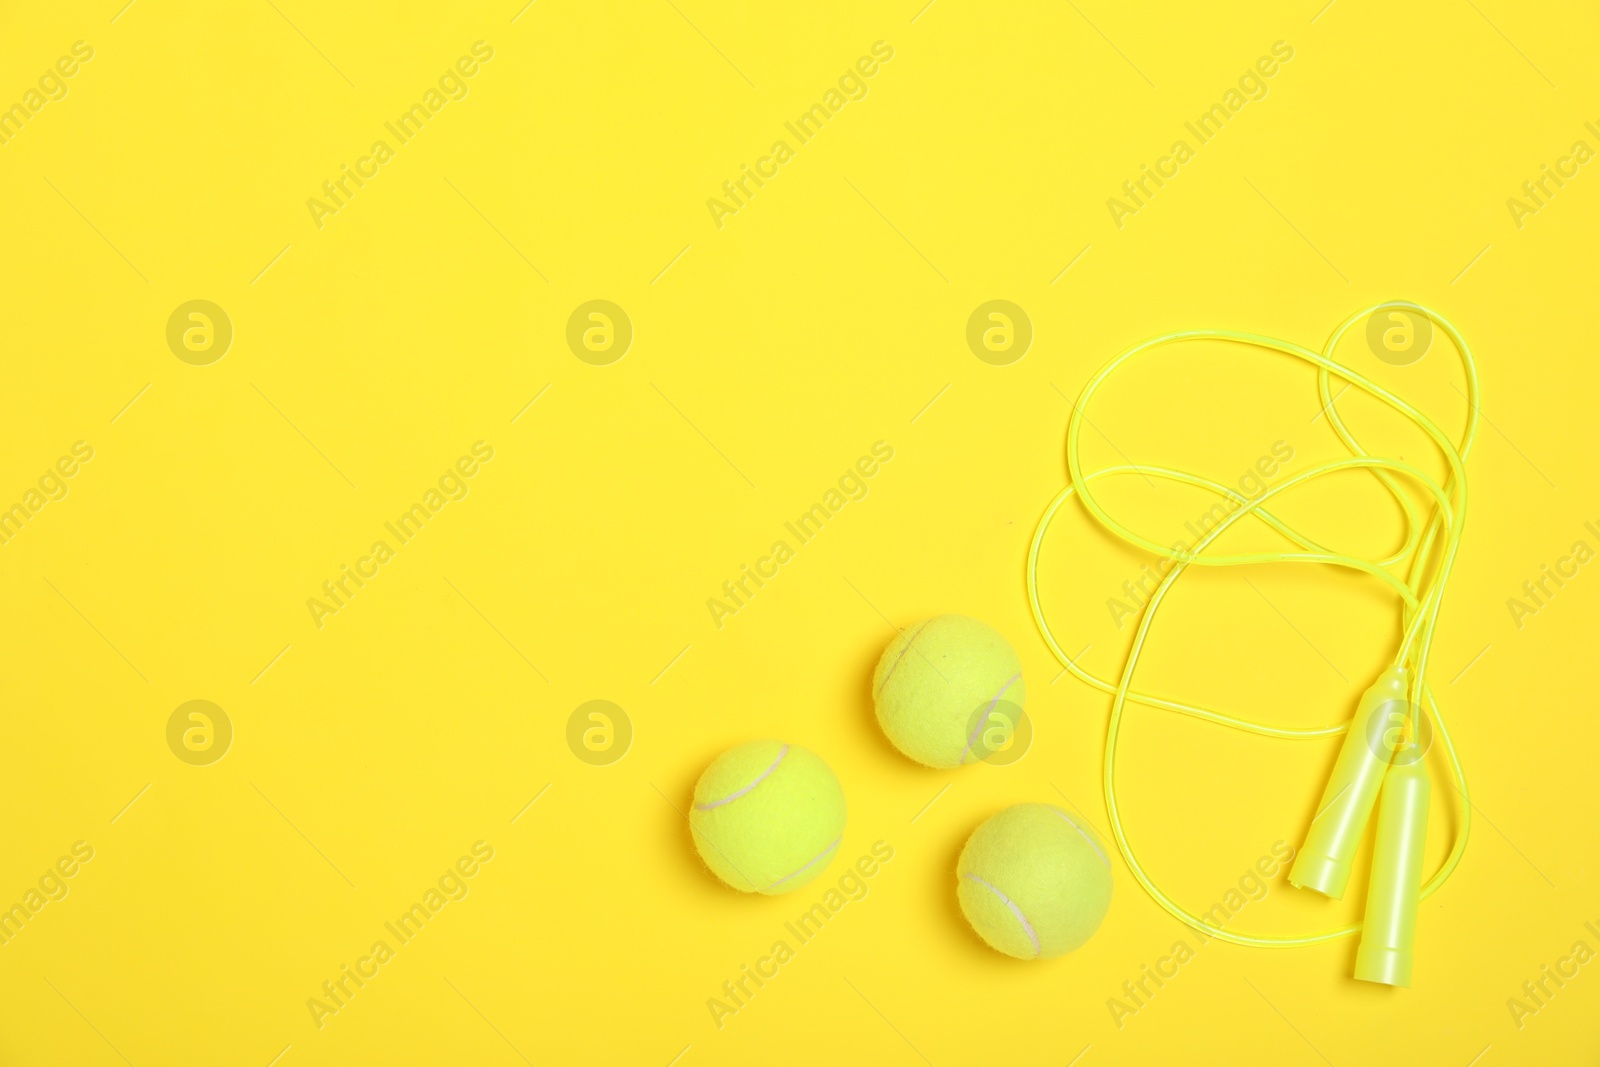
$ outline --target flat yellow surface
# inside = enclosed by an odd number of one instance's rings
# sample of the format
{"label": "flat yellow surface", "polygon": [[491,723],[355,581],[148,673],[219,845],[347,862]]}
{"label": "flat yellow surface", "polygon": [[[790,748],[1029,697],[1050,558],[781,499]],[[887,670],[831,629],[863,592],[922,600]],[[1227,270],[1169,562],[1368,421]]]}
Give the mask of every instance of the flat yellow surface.
{"label": "flat yellow surface", "polygon": [[[1028,1063],[1593,1064],[1600,1053],[1594,701],[1600,578],[1569,561],[1575,541],[1600,548],[1593,329],[1600,109],[1593,6],[1471,2],[1191,5],[905,1],[767,7],[689,1],[315,4],[300,0],[8,4],[0,34],[2,200],[0,437],[0,543],[6,826],[0,876],[4,1064]],[[1027,614],[1022,561],[1037,518],[1066,478],[1062,444],[1070,403],[1094,369],[1139,339],[1189,327],[1249,330],[1317,347],[1345,315],[1392,297],[1433,305],[1457,322],[1479,357],[1484,400],[1463,549],[1439,629],[1433,675],[1477,804],[1466,861],[1421,913],[1412,990],[1352,982],[1353,940],[1282,952],[1204,942],[1156,907],[1117,859],[1112,911],[1090,944],[1063,960],[1025,965],[984,947],[955,906],[954,858],[981,819],[1016,801],[1071,804],[1104,830],[1100,767],[1108,700],[1063,677]],[[1370,581],[1280,566],[1186,580],[1152,634],[1149,686],[1275,722],[1338,722],[1393,652],[1394,606]],[[1279,840],[1298,845],[1335,743],[1273,741],[1134,708],[1118,781],[1130,834],[1163,887],[1196,911],[1225,899]],[[1303,367],[1204,346],[1121,379],[1094,413],[1090,463],[1170,462],[1231,482],[1282,441],[1299,468],[1341,455]],[[1036,737],[1020,762],[937,773],[906,762],[876,730],[866,682],[893,629],[945,611],[985,618],[1020,650]],[[842,851],[824,878],[785,898],[739,897],[703,871],[681,816],[700,768],[731,744],[770,735],[809,746],[831,761],[851,804]],[[1045,545],[1043,595],[1062,642],[1112,673],[1126,638],[1106,604],[1143,563],[1067,511]],[[1367,480],[1285,509],[1321,537],[1378,553],[1399,534],[1395,510]],[[1447,343],[1404,368],[1380,363],[1355,334],[1340,355],[1458,430],[1466,407]],[[1313,932],[1360,916],[1365,859],[1349,900],[1317,902],[1276,875],[1231,925],[1251,932]],[[1033,327],[1024,358],[991,366],[967,346],[968,317],[987,300],[1013,301]],[[786,928],[878,844],[893,855],[804,943]],[[1159,532],[1208,505],[1131,481],[1115,495]],[[1436,761],[1430,864],[1444,856],[1460,807]],[[1548,565],[1577,572],[1521,614],[1507,606]],[[793,954],[763,986],[725,993],[782,940]],[[837,507],[807,542],[785,527],[833,490]],[[568,720],[591,700],[613,703],[610,763],[601,719]],[[723,590],[750,567],[771,576],[734,604]],[[1188,127],[1216,103],[1228,118],[1202,142]],[[1392,450],[1428,465],[1427,447],[1396,430]],[[1352,402],[1377,448],[1389,424]],[[876,447],[893,458],[840,483]]]}

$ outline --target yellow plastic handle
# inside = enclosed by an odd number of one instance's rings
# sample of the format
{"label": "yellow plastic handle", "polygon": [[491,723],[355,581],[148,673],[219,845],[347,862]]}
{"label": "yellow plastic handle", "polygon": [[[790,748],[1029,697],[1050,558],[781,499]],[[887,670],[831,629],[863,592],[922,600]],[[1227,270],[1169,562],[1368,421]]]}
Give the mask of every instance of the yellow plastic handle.
{"label": "yellow plastic handle", "polygon": [[1350,878],[1353,858],[1369,821],[1393,753],[1383,742],[1383,724],[1398,705],[1403,710],[1407,694],[1407,676],[1403,667],[1389,669],[1363,694],[1301,849],[1287,879],[1295,886],[1313,889],[1335,899],[1342,899]]}
{"label": "yellow plastic handle", "polygon": [[1393,765],[1387,773],[1383,788],[1363,932],[1355,963],[1354,977],[1365,981],[1405,987],[1411,984],[1415,930],[1431,791],[1430,780],[1419,759]]}

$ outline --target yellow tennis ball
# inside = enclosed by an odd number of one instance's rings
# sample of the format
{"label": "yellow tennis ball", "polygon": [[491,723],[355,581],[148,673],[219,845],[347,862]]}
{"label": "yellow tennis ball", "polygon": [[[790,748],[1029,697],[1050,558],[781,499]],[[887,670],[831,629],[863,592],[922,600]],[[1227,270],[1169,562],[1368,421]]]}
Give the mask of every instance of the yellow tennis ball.
{"label": "yellow tennis ball", "polygon": [[1097,930],[1109,907],[1113,887],[1108,854],[1091,830],[1059,809],[1046,804],[1021,804],[1006,809],[980,824],[963,849],[957,867],[959,904],[965,917],[985,942],[1002,953],[1021,959],[1055,958],[1079,948]]}
{"label": "yellow tennis ball", "polygon": [[903,754],[929,767],[948,768],[977,761],[985,753],[985,734],[998,727],[1002,732],[1013,728],[1026,696],[1019,657],[1004,637],[984,622],[958,615],[944,615],[928,620],[900,633],[885,651],[875,671],[873,686],[876,714],[884,733]]}
{"label": "yellow tennis ball", "polygon": [[836,775],[820,757],[803,747],[770,740],[746,743],[724,752],[703,772],[696,786],[690,821],[695,845],[705,863],[718,878],[739,891],[777,895],[795,890],[814,880],[826,867],[840,845],[846,818],[845,796]]}

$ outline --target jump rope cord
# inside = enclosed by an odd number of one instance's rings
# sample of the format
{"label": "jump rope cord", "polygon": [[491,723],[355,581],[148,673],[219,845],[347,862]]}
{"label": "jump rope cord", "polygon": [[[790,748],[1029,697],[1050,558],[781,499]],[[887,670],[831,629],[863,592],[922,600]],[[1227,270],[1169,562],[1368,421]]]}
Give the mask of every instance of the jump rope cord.
{"label": "jump rope cord", "polygon": [[[1260,947],[1295,947],[1328,941],[1357,932],[1361,923],[1300,937],[1254,936],[1223,929],[1184,909],[1154,883],[1132,849],[1120,814],[1115,786],[1116,746],[1128,702],[1193,717],[1269,737],[1300,739],[1336,736],[1348,730],[1349,722],[1310,728],[1279,727],[1133,689],[1135,671],[1159,607],[1177,578],[1190,566],[1228,567],[1286,563],[1320,564],[1346,568],[1373,577],[1399,596],[1402,637],[1392,665],[1409,668],[1412,714],[1423,708],[1441,740],[1457,793],[1458,831],[1446,859],[1420,890],[1424,899],[1437,890],[1457,867],[1468,841],[1471,803],[1459,756],[1425,676],[1443,595],[1458,550],[1467,503],[1464,461],[1477,431],[1478,375],[1469,347],[1456,328],[1440,314],[1415,304],[1405,308],[1425,315],[1448,336],[1459,352],[1466,381],[1467,417],[1459,444],[1412,405],[1332,357],[1337,345],[1354,324],[1391,303],[1365,308],[1346,319],[1329,337],[1321,353],[1267,337],[1235,331],[1188,331],[1164,335],[1134,346],[1103,367],[1085,387],[1069,421],[1065,450],[1071,482],[1049,503],[1033,536],[1027,560],[1026,582],[1032,615],[1047,645],[1065,668],[1085,683],[1113,696],[1104,755],[1104,792],[1111,828],[1120,852],[1141,885],[1159,905],[1182,922],[1219,940]],[[1249,499],[1232,488],[1191,473],[1153,465],[1128,463],[1085,473],[1078,448],[1085,412],[1096,391],[1126,363],[1156,348],[1185,341],[1224,341],[1295,357],[1318,368],[1318,393],[1331,427],[1353,456],[1312,467]],[[1038,559],[1045,534],[1062,506],[1075,495],[1098,524],[1123,541],[1170,561],[1170,566],[1144,608],[1120,676],[1115,683],[1096,676],[1072,659],[1058,643],[1045,617],[1038,590]],[[1332,474],[1366,469],[1399,504],[1407,530],[1401,548],[1377,560],[1341,553],[1321,545],[1272,514],[1264,505],[1273,498]],[[1116,521],[1091,488],[1102,477],[1129,475],[1160,478],[1210,490],[1235,508],[1192,547],[1162,546]],[[1442,485],[1409,463],[1368,454],[1339,415],[1331,384],[1335,377],[1379,400],[1425,433],[1442,453],[1449,471]],[[1292,542],[1300,551],[1207,555],[1204,551],[1228,529],[1249,516]],[[1407,481],[1431,499],[1425,515],[1406,488]],[[1403,579],[1390,570],[1410,560]]]}

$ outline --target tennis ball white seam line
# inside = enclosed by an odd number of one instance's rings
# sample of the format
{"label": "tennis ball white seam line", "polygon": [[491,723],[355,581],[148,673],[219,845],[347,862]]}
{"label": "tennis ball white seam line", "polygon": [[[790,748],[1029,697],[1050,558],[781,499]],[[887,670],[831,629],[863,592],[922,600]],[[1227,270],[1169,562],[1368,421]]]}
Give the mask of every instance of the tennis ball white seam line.
{"label": "tennis ball white seam line", "polygon": [[800,868],[770,884],[765,888],[769,891],[777,886],[798,876],[811,868],[831,855],[842,842],[842,836],[837,838],[815,857]]}
{"label": "tennis ball white seam line", "polygon": [[1078,832],[1102,860],[1109,871],[1111,865],[1108,857],[1105,853],[1087,832],[1072,819],[1063,812],[1051,806],[1050,810],[1064,820]]}
{"label": "tennis ball white seam line", "polygon": [[695,805],[698,810],[710,810],[731,802],[749,793],[774,773],[789,751],[789,746],[785,742],[774,762],[745,787],[723,798],[708,803]]}
{"label": "tennis ball white seam line", "polygon": [[980,735],[985,727],[989,716],[1000,699],[1008,689],[1022,677],[1020,671],[1010,678],[995,695],[986,708],[973,732],[968,738],[960,756],[958,762],[964,763],[976,740]]}
{"label": "tennis ball white seam line", "polygon": [[1034,929],[1018,906],[1005,894],[995,886],[979,876],[969,872],[965,876],[990,890],[1003,902],[1018,920],[1033,946],[1035,959],[1041,954],[1041,945]]}
{"label": "tennis ball white seam line", "polygon": [[922,632],[933,620],[929,619],[923,622],[911,633],[900,653],[890,667],[879,686],[876,695],[881,695],[893,674]]}

